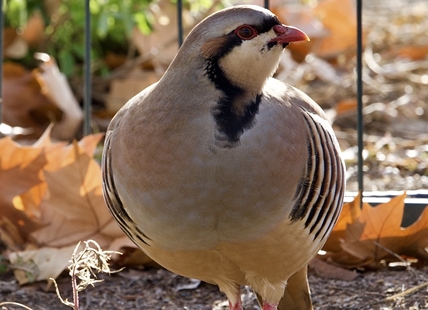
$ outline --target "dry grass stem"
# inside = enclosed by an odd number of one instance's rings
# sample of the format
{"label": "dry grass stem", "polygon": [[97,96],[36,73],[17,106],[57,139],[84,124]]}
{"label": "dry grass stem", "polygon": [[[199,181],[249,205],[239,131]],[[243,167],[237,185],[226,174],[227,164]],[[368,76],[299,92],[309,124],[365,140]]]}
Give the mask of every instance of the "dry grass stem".
{"label": "dry grass stem", "polygon": [[87,240],[89,241],[84,241],[85,245],[84,249],[78,253],[77,252],[81,243],[79,242],[76,247],[70,261],[72,263],[68,266],[70,276],[72,281],[73,295],[73,302],[69,302],[66,298],[65,301],[61,296],[56,281],[51,278],[55,286],[58,297],[64,305],[79,310],[79,298],[78,293],[86,289],[89,285],[94,286],[95,283],[101,282],[104,280],[96,280],[96,273],[108,273],[108,274],[120,272],[123,268],[116,270],[111,270],[108,263],[112,254],[121,254],[120,252],[112,251],[103,251],[97,242],[93,240]]}
{"label": "dry grass stem", "polygon": [[9,305],[18,306],[28,310],[33,310],[33,309],[20,303],[14,302],[1,302],[0,305],[2,310],[8,310],[6,309],[8,308],[3,306]]}
{"label": "dry grass stem", "polygon": [[419,290],[424,289],[422,288],[428,287],[428,282],[426,282],[421,284],[406,290],[397,294],[395,294],[386,298],[387,301],[393,301],[398,298],[401,298],[414,293]]}

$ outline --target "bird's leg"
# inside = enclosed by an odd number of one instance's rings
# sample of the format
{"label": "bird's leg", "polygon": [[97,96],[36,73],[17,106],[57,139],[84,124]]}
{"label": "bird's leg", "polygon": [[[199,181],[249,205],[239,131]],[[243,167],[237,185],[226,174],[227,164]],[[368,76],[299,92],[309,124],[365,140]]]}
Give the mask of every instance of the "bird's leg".
{"label": "bird's leg", "polygon": [[277,304],[268,303],[264,302],[263,305],[263,309],[261,310],[277,310]]}
{"label": "bird's leg", "polygon": [[233,304],[232,301],[229,300],[229,309],[232,310],[243,310],[242,305],[242,303],[240,299]]}
{"label": "bird's leg", "polygon": [[229,304],[229,309],[232,310],[243,310],[240,292],[240,286],[238,285],[237,284],[234,288],[233,292],[235,296],[232,297],[228,296]]}

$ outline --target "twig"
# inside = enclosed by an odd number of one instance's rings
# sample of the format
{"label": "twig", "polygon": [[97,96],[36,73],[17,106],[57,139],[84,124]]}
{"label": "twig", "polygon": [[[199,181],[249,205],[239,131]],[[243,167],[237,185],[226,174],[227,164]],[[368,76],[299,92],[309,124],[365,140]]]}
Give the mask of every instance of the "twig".
{"label": "twig", "polygon": [[[72,264],[70,271],[70,273],[72,281],[72,288],[74,305],[74,309],[77,310],[79,309],[79,297],[78,293],[77,284],[76,270],[77,268],[75,264]],[[79,242],[75,249],[74,254],[73,252],[72,262],[79,245],[80,247],[80,242]]]}
{"label": "twig", "polygon": [[11,305],[18,306],[28,310],[33,310],[33,309],[20,303],[14,302],[2,302],[1,301],[0,306]]}
{"label": "twig", "polygon": [[62,304],[66,305],[66,306],[74,308],[74,303],[69,302],[67,299],[64,300],[61,295],[59,291],[58,285],[57,284],[55,280],[56,279],[51,278],[50,279],[54,284],[56,291],[57,296],[60,300]]}
{"label": "twig", "polygon": [[428,287],[428,282],[426,282],[419,285],[409,289],[400,293],[395,294],[386,298],[386,301],[392,301],[398,298],[404,297],[408,295],[412,294],[421,289],[425,287]]}
{"label": "twig", "polygon": [[[351,293],[357,296],[358,296],[358,290],[357,290],[354,288],[349,288],[349,287],[333,285],[329,284],[328,287],[332,289],[338,290]],[[385,295],[382,293],[368,291],[364,291],[364,295],[365,294],[382,297]]]}
{"label": "twig", "polygon": [[403,263],[406,265],[406,270],[408,270],[413,276],[417,277],[417,275],[413,269],[414,268],[410,267],[410,263],[404,259],[399,255],[378,242],[377,241],[373,241],[375,245],[381,248],[398,259]]}

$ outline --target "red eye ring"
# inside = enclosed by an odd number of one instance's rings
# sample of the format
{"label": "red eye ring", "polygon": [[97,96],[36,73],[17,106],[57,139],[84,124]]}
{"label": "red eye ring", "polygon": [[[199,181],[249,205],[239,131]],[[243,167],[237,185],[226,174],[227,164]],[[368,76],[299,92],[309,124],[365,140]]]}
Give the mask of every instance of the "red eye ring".
{"label": "red eye ring", "polygon": [[240,38],[243,40],[249,40],[257,36],[257,30],[252,27],[248,25],[242,25],[235,29],[235,34]]}

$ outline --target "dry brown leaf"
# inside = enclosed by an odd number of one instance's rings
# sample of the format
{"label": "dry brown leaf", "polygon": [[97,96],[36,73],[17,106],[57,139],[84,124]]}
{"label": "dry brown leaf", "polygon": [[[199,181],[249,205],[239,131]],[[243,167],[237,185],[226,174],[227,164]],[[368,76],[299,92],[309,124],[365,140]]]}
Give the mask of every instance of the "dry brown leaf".
{"label": "dry brown leaf", "polygon": [[37,281],[45,280],[51,278],[55,278],[59,276],[63,270],[67,268],[70,259],[76,246],[72,246],[59,248],[49,248],[47,247],[35,250],[30,250],[11,253],[9,256],[10,261],[13,265],[14,270],[14,274],[20,285]]}
{"label": "dry brown leaf", "polygon": [[[101,173],[98,163],[92,158],[96,148],[103,135],[99,134],[88,136],[70,145],[63,143],[51,143],[50,127],[33,146],[22,147],[8,138],[0,139],[0,238],[13,252],[26,247],[33,249],[12,253],[9,257],[13,263],[15,274],[20,284],[56,277],[67,265],[75,245],[78,241],[90,238],[96,240],[106,249],[111,248],[119,249],[125,247],[129,249],[135,247],[119,228],[109,213],[102,196]],[[129,263],[143,262],[152,261],[147,257],[130,250],[133,254]]]}
{"label": "dry brown leaf", "polygon": [[312,53],[321,58],[334,58],[345,53],[352,55],[355,53],[356,39],[356,15],[354,2],[350,0],[325,0],[323,1],[317,1],[315,6],[292,5],[288,6],[280,5],[276,6],[274,4],[272,10],[282,20],[286,23],[298,27],[307,33],[311,39],[311,42],[297,42],[290,45],[287,49],[291,51],[294,59],[300,62],[304,59],[307,54]]}
{"label": "dry brown leaf", "polygon": [[359,217],[361,213],[360,206],[361,195],[357,195],[353,201],[349,203],[345,203],[342,208],[342,210],[338,220],[329,238],[322,249],[328,252],[340,252],[342,248],[341,247],[341,243],[345,238],[346,231],[348,224],[354,223]]}
{"label": "dry brown leaf", "polygon": [[381,260],[393,256],[386,249],[400,255],[403,240],[398,240],[401,230],[401,223],[403,214],[405,194],[403,195],[393,198],[390,202],[373,207],[364,204],[359,220],[354,223],[348,225],[345,240],[341,245],[344,251],[361,260],[363,265],[374,265]]}
{"label": "dry brown leaf", "polygon": [[313,258],[309,263],[308,268],[318,276],[323,278],[340,280],[345,281],[351,281],[356,279],[360,275],[347,269],[346,269],[329,264],[317,258]]}
{"label": "dry brown leaf", "polygon": [[[46,148],[45,153],[48,163],[44,168],[45,171],[55,171],[63,167],[72,163],[75,159],[74,153],[70,152],[74,147],[74,144],[69,144],[62,142],[58,142],[54,144],[52,142],[49,135],[44,134],[36,143],[35,145],[42,146]],[[101,140],[104,135],[103,133],[97,133],[99,134],[94,134],[83,137],[78,143],[78,145],[88,156],[93,157],[95,151],[98,144]],[[49,130],[52,128],[50,126]]]}
{"label": "dry brown leaf", "polygon": [[[406,193],[402,195],[394,198],[387,202],[374,207],[364,203],[361,212],[355,221],[350,214],[354,211],[354,217],[358,212],[356,209],[358,205],[354,200],[353,205],[344,206],[345,213],[339,220],[337,228],[335,227],[332,234],[332,240],[328,241],[327,245],[324,249],[328,252],[327,258],[332,260],[336,263],[350,268],[354,267],[367,266],[375,267],[381,260],[394,258],[397,259],[396,255],[403,255],[417,258],[421,260],[428,260],[428,209],[426,208],[417,221],[407,228],[402,228],[401,223],[404,211],[404,204]],[[343,228],[343,224],[347,224],[344,232]],[[341,250],[336,246],[340,244]]]}
{"label": "dry brown leaf", "polygon": [[353,1],[349,0],[328,0],[319,2],[318,5],[314,7],[315,16],[317,16],[325,28],[329,31],[329,35],[324,38],[313,52],[320,57],[328,58],[331,57],[335,57],[345,52],[354,52],[356,44],[356,20],[355,5]]}
{"label": "dry brown leaf", "polygon": [[30,45],[34,47],[38,47],[38,46],[42,41],[44,37],[45,23],[42,15],[40,11],[36,10],[31,15],[28,19],[27,24],[22,30],[21,37]]}
{"label": "dry brown leaf", "polygon": [[61,119],[62,113],[46,96],[42,94],[40,86],[34,77],[32,73],[26,70],[20,65],[9,62],[4,64],[4,77],[3,84],[4,94],[3,103],[3,122],[11,126],[17,126],[25,128],[32,128],[34,137],[39,137],[52,121]]}
{"label": "dry brown leaf", "polygon": [[51,143],[49,127],[45,134],[32,146],[23,147],[15,143],[9,138],[0,139],[0,238],[12,251],[20,250],[25,246],[31,250],[12,253],[10,257],[14,264],[15,274],[21,284],[51,277],[55,278],[67,265],[74,247],[79,241],[91,238],[107,249],[113,245],[118,248],[129,245],[123,241],[125,236],[109,213],[102,196],[101,173],[99,165],[92,157],[103,134],[90,135],[70,145],[63,143]]}
{"label": "dry brown leaf", "polygon": [[426,57],[428,53],[428,45],[407,45],[407,46],[400,48],[398,52],[397,51],[397,55],[403,58],[408,58],[412,60],[424,60]]}
{"label": "dry brown leaf", "polygon": [[19,250],[24,243],[24,241],[19,231],[18,227],[11,222],[7,217],[0,217],[0,240],[10,249],[15,250]]}
{"label": "dry brown leaf", "polygon": [[68,164],[55,171],[45,171],[45,177],[48,187],[49,195],[43,200],[41,208],[42,212],[42,217],[49,225],[33,233],[32,236],[41,246],[60,247],[76,244],[78,241],[90,238],[96,241],[103,247],[108,246],[115,238],[123,235],[108,211],[102,195],[101,176],[100,168],[97,162],[90,157],[75,141],[65,160]]}
{"label": "dry brown leaf", "polygon": [[41,174],[41,170],[46,164],[46,159],[42,150],[30,147],[24,147],[17,144],[9,138],[4,138],[0,140],[0,192],[0,217],[6,217],[19,231],[23,240],[27,238],[29,234],[43,226],[41,222],[34,217],[34,211],[28,212],[19,205],[15,206],[13,202],[15,197],[24,194],[33,187],[42,183]]}
{"label": "dry brown leaf", "polygon": [[[1,229],[1,238],[10,248],[15,250],[23,246],[29,234],[45,225],[41,219],[40,204],[47,190],[47,186],[44,180],[43,169],[54,168],[59,165],[54,164],[60,159],[59,155],[64,149],[65,143],[52,143],[49,138],[50,130],[49,128],[36,144],[32,146],[23,146],[16,143],[9,137],[0,139],[0,216],[3,220],[3,225]],[[93,138],[93,140],[98,142],[99,137]],[[11,240],[15,241],[12,245]],[[8,226],[4,226],[6,222]],[[19,236],[15,234],[18,232]]]}
{"label": "dry brown leaf", "polygon": [[[14,197],[13,202],[16,209],[25,210],[27,215],[33,218],[41,219],[40,208],[40,204],[45,194],[46,194],[47,186],[44,180],[44,176],[42,170],[39,171],[39,176],[42,182],[34,186],[29,190],[18,196]],[[43,170],[53,170],[58,169],[61,165],[62,154],[67,152],[63,150],[68,143],[60,142],[53,143],[50,138],[50,136],[52,125],[50,125],[45,132],[34,145],[26,148],[36,151],[38,150],[43,153],[46,159],[46,163],[43,167]]]}
{"label": "dry brown leaf", "polygon": [[357,108],[357,100],[354,98],[347,98],[349,99],[344,99],[338,102],[335,107],[335,110],[337,114],[337,116],[339,116],[350,113],[355,112]]}
{"label": "dry brown leaf", "polygon": [[63,117],[55,123],[55,125],[52,130],[52,136],[62,140],[69,140],[74,138],[80,126],[84,116],[81,108],[73,93],[65,75],[61,73],[57,65],[56,61],[47,54],[41,53],[36,53],[35,57],[41,61],[38,68],[33,70],[33,75],[41,88],[41,93],[51,100],[59,110],[63,113]]}
{"label": "dry brown leaf", "polygon": [[81,139],[78,143],[81,148],[86,152],[88,156],[93,157],[94,154],[97,146],[103,137],[105,135],[102,133],[98,133],[96,134],[88,135]]}

